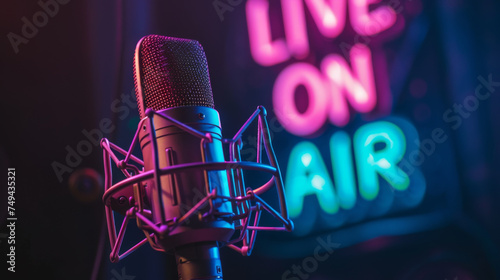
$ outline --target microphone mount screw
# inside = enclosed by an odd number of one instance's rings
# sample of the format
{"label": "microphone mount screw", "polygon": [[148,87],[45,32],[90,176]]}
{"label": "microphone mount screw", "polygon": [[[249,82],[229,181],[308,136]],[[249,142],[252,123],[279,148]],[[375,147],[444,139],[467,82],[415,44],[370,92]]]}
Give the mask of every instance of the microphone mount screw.
{"label": "microphone mount screw", "polygon": [[125,204],[127,201],[126,197],[122,196],[118,199],[119,204]]}

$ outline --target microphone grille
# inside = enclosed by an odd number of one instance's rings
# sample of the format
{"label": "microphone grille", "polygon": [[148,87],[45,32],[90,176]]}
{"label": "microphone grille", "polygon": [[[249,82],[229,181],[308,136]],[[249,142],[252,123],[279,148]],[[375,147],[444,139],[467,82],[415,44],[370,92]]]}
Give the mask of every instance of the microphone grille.
{"label": "microphone grille", "polygon": [[135,62],[135,75],[134,75],[136,90],[136,94],[139,105],[139,109],[140,117],[143,118],[145,109],[150,108],[154,110],[160,110],[174,107],[187,106],[202,106],[214,108],[214,104],[206,57],[203,48],[199,42],[195,40],[184,39],[155,35],[149,35],[140,40],[136,49]]}

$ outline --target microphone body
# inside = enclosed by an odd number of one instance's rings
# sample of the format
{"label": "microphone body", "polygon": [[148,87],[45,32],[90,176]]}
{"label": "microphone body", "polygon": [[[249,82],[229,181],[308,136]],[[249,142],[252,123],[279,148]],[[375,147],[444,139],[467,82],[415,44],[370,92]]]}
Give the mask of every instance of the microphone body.
{"label": "microphone body", "polygon": [[[169,167],[202,162],[225,162],[222,144],[222,135],[219,114],[213,107],[213,99],[205,54],[198,41],[157,36],[152,35],[140,40],[136,49],[136,92],[141,116],[145,115],[148,108],[154,108],[157,114],[169,117],[165,118],[149,116],[153,122],[146,122],[138,136],[144,160],[144,171],[154,170],[157,163],[159,169]],[[219,244],[226,244],[234,233],[234,224],[229,218],[232,211],[231,201],[224,202],[219,198],[210,201],[208,216],[194,215],[187,221],[166,234],[154,235],[155,242],[165,251],[169,251],[175,254],[180,279],[222,279],[222,273],[219,252]],[[212,191],[222,196],[230,197],[226,171],[209,171],[187,168],[176,173],[149,180],[145,188],[151,209],[152,221],[157,225],[172,225]],[[209,136],[211,140],[200,142],[200,138],[176,126],[171,119]],[[152,130],[154,130],[154,143],[150,142]]]}
{"label": "microphone body", "polygon": [[[212,142],[205,142],[205,147],[200,147],[200,138],[182,130],[169,121],[163,118],[155,117],[153,122],[156,136],[157,153],[160,168],[184,164],[203,162],[224,162],[224,157],[221,140],[222,136],[218,112],[214,109],[201,106],[186,106],[161,110],[156,113],[168,116],[201,132],[211,134]],[[207,186],[216,190],[217,194],[230,197],[226,171],[207,171],[207,177],[202,169],[187,169],[161,178],[159,187],[153,178],[147,182],[146,192],[150,203],[154,224],[167,224],[182,216],[208,194]],[[202,221],[195,214],[188,222],[179,226],[168,235],[158,237],[157,243],[167,251],[189,243],[210,241],[219,242],[227,242],[234,232],[234,226],[229,220],[217,219],[210,221]],[[139,135],[141,149],[143,154],[145,171],[154,170],[154,158],[156,153],[150,140],[151,128],[147,121]],[[213,201],[214,214],[223,216],[232,213],[232,207],[229,201],[223,202],[220,198]]]}
{"label": "microphone body", "polygon": [[[265,109],[260,105],[243,125],[233,138],[222,138],[219,114],[214,108],[213,97],[205,54],[202,47],[197,41],[154,35],[148,35],[139,41],[136,48],[134,66],[136,93],[141,120],[128,152],[105,139],[101,139],[105,177],[105,192],[103,196],[111,248],[110,261],[117,262],[147,242],[156,250],[174,253],[176,261],[179,279],[223,279],[219,247],[226,246],[246,256],[250,255],[255,242],[257,231],[292,231],[293,224],[288,215],[281,172],[272,146]],[[258,122],[257,137],[257,162],[241,161],[242,135],[253,121]],[[146,238],[121,254],[120,250],[129,219],[135,218],[139,229],[143,230]],[[244,169],[270,175],[270,180],[256,188],[246,188],[243,173]],[[275,186],[278,195],[280,210],[276,210],[260,196]],[[265,211],[282,223],[280,227],[259,226],[260,218]],[[127,178],[113,185],[111,163],[114,162]],[[113,211],[125,216],[117,235]],[[138,143],[142,151],[143,160],[134,156],[132,152]],[[264,151],[269,163],[265,165],[261,156]],[[121,154],[125,159],[120,159],[115,152]]]}

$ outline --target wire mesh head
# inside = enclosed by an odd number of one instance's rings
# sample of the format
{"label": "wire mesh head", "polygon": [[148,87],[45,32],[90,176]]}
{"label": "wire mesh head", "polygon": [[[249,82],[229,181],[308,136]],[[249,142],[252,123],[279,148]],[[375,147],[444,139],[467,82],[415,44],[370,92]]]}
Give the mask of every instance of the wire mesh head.
{"label": "wire mesh head", "polygon": [[184,39],[155,35],[150,35],[141,39],[137,45],[135,57],[135,85],[140,117],[144,118],[146,108],[150,108],[156,111],[173,107],[188,106],[202,106],[214,108],[214,104],[206,57],[203,49],[200,43],[195,40]]}

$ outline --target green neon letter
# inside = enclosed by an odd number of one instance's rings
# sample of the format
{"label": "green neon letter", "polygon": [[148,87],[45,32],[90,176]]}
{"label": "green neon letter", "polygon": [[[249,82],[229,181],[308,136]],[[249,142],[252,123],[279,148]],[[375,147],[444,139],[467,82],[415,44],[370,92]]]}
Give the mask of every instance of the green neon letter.
{"label": "green neon letter", "polygon": [[325,165],[320,153],[314,144],[310,142],[301,142],[295,146],[291,152],[287,168],[286,185],[286,192],[287,202],[289,206],[289,213],[292,218],[299,216],[303,207],[304,197],[310,195],[316,195],[320,206],[326,213],[333,214],[337,212],[339,207],[332,183]]}
{"label": "green neon letter", "polygon": [[[360,193],[365,199],[370,200],[374,199],[377,195],[379,191],[379,183],[377,173],[381,175],[394,189],[402,191],[407,189],[409,185],[409,176],[401,169],[397,165],[404,156],[406,149],[406,140],[402,131],[395,125],[389,122],[383,121],[379,121],[373,123],[367,124],[358,129],[354,136],[354,144]],[[381,146],[376,150],[375,146],[378,142]]]}
{"label": "green neon letter", "polygon": [[338,131],[330,138],[330,146],[334,180],[337,191],[338,198],[340,206],[344,209],[350,209],[356,204],[356,188],[351,151],[351,140],[348,134],[342,131]]}

